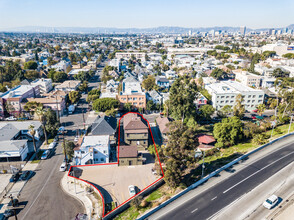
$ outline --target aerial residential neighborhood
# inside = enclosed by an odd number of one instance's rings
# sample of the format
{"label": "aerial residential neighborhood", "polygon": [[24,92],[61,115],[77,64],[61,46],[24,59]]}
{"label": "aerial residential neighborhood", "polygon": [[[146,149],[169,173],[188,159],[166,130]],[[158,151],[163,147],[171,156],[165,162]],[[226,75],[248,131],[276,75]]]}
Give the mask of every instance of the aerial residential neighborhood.
{"label": "aerial residential neighborhood", "polygon": [[293,14],[284,12],[293,10],[293,3],[287,0],[279,2],[249,0],[246,4],[236,1],[201,2],[197,1],[157,1],[139,2],[111,0],[107,1],[70,2],[53,0],[49,3],[31,1],[0,1],[0,219],[47,220],[134,220],[189,220],[193,219],[242,220],[248,219],[287,220],[294,218],[294,124],[294,35]]}

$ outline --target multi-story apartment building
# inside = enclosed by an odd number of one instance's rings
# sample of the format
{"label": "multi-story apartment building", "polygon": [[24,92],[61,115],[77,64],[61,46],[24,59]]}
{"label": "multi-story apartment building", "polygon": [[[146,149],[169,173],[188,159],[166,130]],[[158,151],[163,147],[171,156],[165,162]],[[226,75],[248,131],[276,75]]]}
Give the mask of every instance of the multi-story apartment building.
{"label": "multi-story apartment building", "polygon": [[116,53],[115,55],[118,60],[123,59],[127,59],[127,60],[131,59],[132,55],[133,56],[137,59],[140,59],[141,61],[145,61],[145,53],[135,52],[125,52],[127,53],[121,52]]}
{"label": "multi-story apartment building", "polygon": [[15,116],[19,115],[22,111],[22,109],[21,102],[26,98],[38,97],[40,94],[39,85],[35,86],[29,85],[19,85],[6,92],[1,95],[0,96],[0,117],[4,117],[5,110],[6,111],[11,115],[15,115]]}
{"label": "multi-story apartment building", "polygon": [[143,92],[142,91],[140,83],[136,78],[132,77],[127,77],[129,78],[124,79],[122,85],[122,90],[119,95],[118,98],[121,104],[122,103],[131,103],[133,107],[138,108],[146,108],[146,94]]}
{"label": "multi-story apartment building", "polygon": [[51,91],[53,88],[52,84],[52,80],[50,78],[48,79],[42,78],[40,79],[36,79],[35,81],[31,82],[32,87],[33,86],[35,86],[39,85],[41,95],[42,94],[47,93]]}
{"label": "multi-story apartment building", "polygon": [[124,142],[129,145],[137,145],[139,151],[140,150],[146,150],[148,146],[148,134],[149,134],[148,130],[148,126],[147,126],[145,121],[143,121],[141,117],[137,114],[133,113],[129,113],[123,117],[124,138]]}
{"label": "multi-story apartment building", "polygon": [[262,77],[258,75],[251,73],[250,73],[246,71],[241,71],[237,70],[232,72],[235,74],[235,80],[239,82],[246,86],[258,88],[262,85],[261,84]]}
{"label": "multi-story apartment building", "polygon": [[228,105],[232,107],[235,105],[237,95],[240,94],[243,96],[243,104],[246,110],[251,110],[255,109],[258,105],[263,103],[264,99],[264,91],[262,90],[253,89],[253,88],[246,86],[238,82],[232,81],[222,81],[220,82],[207,85],[205,87],[212,97],[212,104],[215,109],[218,110],[225,106],[226,105]]}

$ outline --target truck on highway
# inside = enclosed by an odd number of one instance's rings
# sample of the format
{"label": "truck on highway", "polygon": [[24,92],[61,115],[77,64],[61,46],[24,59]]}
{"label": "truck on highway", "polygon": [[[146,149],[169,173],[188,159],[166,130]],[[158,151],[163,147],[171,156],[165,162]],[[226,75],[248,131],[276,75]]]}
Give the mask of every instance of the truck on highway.
{"label": "truck on highway", "polygon": [[68,108],[68,114],[72,114],[75,110],[75,105],[70,105]]}

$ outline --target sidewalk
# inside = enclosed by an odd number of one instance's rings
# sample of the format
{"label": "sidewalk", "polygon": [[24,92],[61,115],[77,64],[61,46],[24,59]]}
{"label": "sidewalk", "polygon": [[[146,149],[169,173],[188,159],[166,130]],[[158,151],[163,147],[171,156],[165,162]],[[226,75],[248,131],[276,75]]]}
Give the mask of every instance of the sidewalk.
{"label": "sidewalk", "polygon": [[[26,184],[30,179],[29,179],[25,181],[21,181],[19,180],[15,183],[14,184],[9,192],[8,192],[6,197],[4,197],[4,198],[0,205],[0,219],[2,218],[3,214],[5,211],[7,207],[7,205],[10,201],[9,197],[7,196],[11,195],[16,198],[17,197],[19,196],[22,190]],[[39,164],[39,163],[31,163],[33,156],[27,164],[26,164],[22,170],[25,171],[25,170],[29,170],[33,171],[36,170]]]}
{"label": "sidewalk", "polygon": [[[85,208],[86,209],[86,213],[89,217],[89,219],[101,219],[102,213],[101,214],[102,209],[101,204],[96,198],[93,194],[86,191],[86,183],[83,182],[74,178],[67,176],[68,172],[65,172],[65,174],[60,183],[61,187],[65,192],[81,202]],[[98,212],[99,209],[99,214]]]}

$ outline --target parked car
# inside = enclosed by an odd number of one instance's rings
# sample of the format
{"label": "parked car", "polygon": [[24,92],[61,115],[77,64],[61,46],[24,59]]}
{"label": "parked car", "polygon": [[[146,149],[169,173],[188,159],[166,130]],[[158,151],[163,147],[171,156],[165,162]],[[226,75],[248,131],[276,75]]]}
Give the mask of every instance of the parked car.
{"label": "parked car", "polygon": [[19,179],[20,175],[19,173],[15,173],[17,174],[13,174],[10,179],[10,182],[15,182]]}
{"label": "parked car", "polygon": [[77,135],[74,140],[74,142],[78,142],[79,138]]}
{"label": "parked car", "polygon": [[9,201],[11,202],[8,203],[8,206],[17,207],[18,207],[19,203],[19,200],[17,199],[13,199]]}
{"label": "parked car", "polygon": [[275,195],[270,196],[267,200],[266,198],[266,201],[264,201],[263,206],[268,209],[270,209],[275,206],[278,202],[278,197]]}
{"label": "parked car", "polygon": [[10,209],[6,209],[8,210],[5,210],[4,215],[3,213],[4,217],[8,218],[12,216],[14,216],[14,211]]}
{"label": "parked car", "polygon": [[256,110],[251,110],[256,113],[258,112],[258,109],[254,109]]}
{"label": "parked car", "polygon": [[54,139],[54,142],[57,142],[59,139],[58,135],[56,135]]}
{"label": "parked car", "polygon": [[31,171],[26,170],[28,171],[23,171],[23,172],[20,177],[20,181],[21,179],[23,181],[28,179],[31,174]]}
{"label": "parked car", "polygon": [[131,185],[127,188],[129,189],[129,193],[131,197],[136,195],[136,190],[134,185]]}
{"label": "parked car", "polygon": [[16,121],[18,119],[13,116],[11,116],[7,118],[4,120],[9,121]]}
{"label": "parked car", "polygon": [[50,149],[54,149],[56,147],[57,143],[58,142],[52,141],[54,142],[50,143],[48,148]]}
{"label": "parked car", "polygon": [[253,120],[258,119],[254,116],[252,116],[252,119],[255,119]]}
{"label": "parked car", "polygon": [[63,162],[60,167],[60,171],[62,172],[66,171],[66,164],[67,163]]}
{"label": "parked car", "polygon": [[62,134],[65,130],[65,128],[66,127],[62,126],[58,129],[58,134]]}
{"label": "parked car", "polygon": [[41,158],[43,160],[47,159],[50,153],[50,150],[45,150],[42,155]]}

